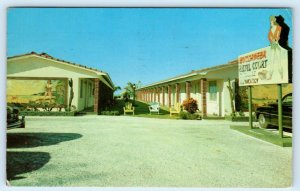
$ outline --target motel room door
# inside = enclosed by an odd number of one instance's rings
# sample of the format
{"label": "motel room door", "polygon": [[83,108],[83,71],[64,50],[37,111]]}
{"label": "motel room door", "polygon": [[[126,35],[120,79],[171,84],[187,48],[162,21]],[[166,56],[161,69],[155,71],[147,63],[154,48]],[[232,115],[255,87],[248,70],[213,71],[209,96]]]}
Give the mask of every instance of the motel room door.
{"label": "motel room door", "polygon": [[218,92],[217,81],[209,81],[208,84],[208,88],[207,105],[207,112],[208,114],[216,116],[220,116],[221,115],[220,110],[220,106],[219,101],[221,100],[220,98],[221,94]]}

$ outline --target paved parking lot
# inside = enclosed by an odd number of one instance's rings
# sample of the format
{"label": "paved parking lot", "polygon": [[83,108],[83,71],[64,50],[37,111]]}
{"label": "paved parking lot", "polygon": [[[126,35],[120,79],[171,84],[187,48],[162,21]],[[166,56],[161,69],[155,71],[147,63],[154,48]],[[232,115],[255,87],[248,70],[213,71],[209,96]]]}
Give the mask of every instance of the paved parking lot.
{"label": "paved parking lot", "polygon": [[[26,123],[26,129],[13,129],[8,131],[8,157],[11,162],[9,176],[11,185],[36,186],[120,186],[124,187],[131,186],[138,187],[142,186],[189,187],[290,187],[292,180],[292,148],[284,148],[253,138],[230,129],[229,126],[232,122],[220,120],[200,120],[194,121],[142,118],[126,116],[82,116],[80,117],[28,117]],[[16,170],[22,165],[28,165],[28,170]],[[246,124],[248,123],[236,122],[234,124]],[[26,162],[17,159],[22,157]],[[26,161],[26,157],[31,159]]]}

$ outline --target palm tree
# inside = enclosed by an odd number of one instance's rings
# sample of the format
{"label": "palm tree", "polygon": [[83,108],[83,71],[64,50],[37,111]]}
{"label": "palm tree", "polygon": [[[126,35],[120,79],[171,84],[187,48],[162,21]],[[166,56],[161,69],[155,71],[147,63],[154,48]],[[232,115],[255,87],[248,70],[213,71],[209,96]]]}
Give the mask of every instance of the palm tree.
{"label": "palm tree", "polygon": [[137,84],[129,82],[128,82],[126,87],[124,88],[125,90],[130,96],[131,97],[133,98],[133,104],[135,104],[136,94],[136,89],[140,87],[141,83],[140,80]]}
{"label": "palm tree", "polygon": [[119,90],[121,90],[121,87],[119,86],[115,86],[113,90],[113,94],[114,93]]}

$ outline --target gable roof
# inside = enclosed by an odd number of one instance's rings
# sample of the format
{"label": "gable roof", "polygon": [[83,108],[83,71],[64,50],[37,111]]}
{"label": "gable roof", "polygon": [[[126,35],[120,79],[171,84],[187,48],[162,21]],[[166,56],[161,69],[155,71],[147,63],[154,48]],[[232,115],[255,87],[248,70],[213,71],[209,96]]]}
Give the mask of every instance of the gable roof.
{"label": "gable roof", "polygon": [[53,57],[52,56],[48,54],[43,52],[39,54],[33,51],[32,52],[24,54],[13,56],[7,58],[8,60],[12,60],[17,59],[29,57],[33,56],[58,62],[61,64],[70,65],[68,66],[79,68],[77,69],[85,70],[96,73],[98,75],[99,75],[103,76],[106,81],[108,82],[112,89],[113,87],[114,89],[114,85],[109,75],[105,72],[101,70],[99,70],[95,68],[89,67],[71,62],[63,60]]}

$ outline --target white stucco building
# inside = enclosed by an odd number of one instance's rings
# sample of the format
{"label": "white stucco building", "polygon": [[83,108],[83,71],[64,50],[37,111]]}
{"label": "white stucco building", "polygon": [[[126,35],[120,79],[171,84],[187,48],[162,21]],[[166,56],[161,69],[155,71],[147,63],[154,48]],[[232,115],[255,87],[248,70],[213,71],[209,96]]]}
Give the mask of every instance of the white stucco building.
{"label": "white stucco building", "polygon": [[[59,102],[59,104],[63,104],[68,105],[70,101],[71,87],[68,82],[72,79],[73,83],[73,98],[71,104],[76,107],[79,111],[89,108],[98,113],[113,97],[113,93],[114,85],[110,77],[106,72],[58,59],[55,58],[45,53],[40,54],[33,52],[30,53],[7,58],[7,103],[23,103],[43,101],[48,100],[48,101]],[[47,90],[47,83],[51,87]]]}
{"label": "white stucco building", "polygon": [[197,100],[199,109],[203,114],[205,116],[221,116],[230,115],[231,111],[230,95],[227,87],[229,79],[233,90],[235,87],[235,82],[238,77],[238,61],[235,60],[226,64],[216,66],[195,71],[175,77],[160,81],[140,88],[137,92],[137,96],[140,101],[147,102],[160,102],[161,105],[171,107],[177,102],[181,104],[187,98],[193,98]]}

